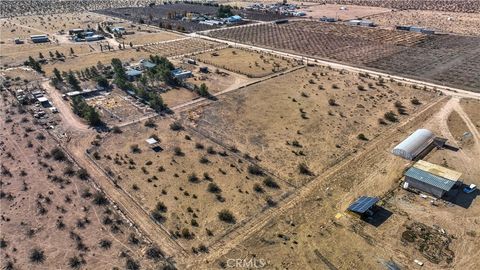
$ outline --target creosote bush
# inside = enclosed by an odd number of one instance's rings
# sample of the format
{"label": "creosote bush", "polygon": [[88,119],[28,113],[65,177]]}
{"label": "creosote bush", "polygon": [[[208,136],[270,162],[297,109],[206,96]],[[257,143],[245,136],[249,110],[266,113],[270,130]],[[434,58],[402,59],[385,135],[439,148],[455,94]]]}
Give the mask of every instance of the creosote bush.
{"label": "creosote bush", "polygon": [[225,210],[221,210],[218,214],[218,218],[222,221],[227,223],[234,224],[236,223],[236,219],[232,212],[229,211],[229,210],[223,209]]}

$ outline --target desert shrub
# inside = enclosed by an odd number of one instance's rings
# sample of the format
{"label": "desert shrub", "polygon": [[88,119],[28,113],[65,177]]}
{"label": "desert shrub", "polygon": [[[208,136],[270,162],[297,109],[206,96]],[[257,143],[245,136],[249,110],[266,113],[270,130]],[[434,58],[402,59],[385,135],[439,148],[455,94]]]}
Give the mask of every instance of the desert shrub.
{"label": "desert shrub", "polygon": [[272,199],[274,198],[268,197],[266,200],[268,206],[271,207],[275,207],[277,204],[277,202]]}
{"label": "desert shrub", "polygon": [[59,161],[65,161],[67,160],[67,156],[66,155],[63,151],[63,150],[58,147],[54,147],[50,152],[51,157],[52,156],[54,160]]}
{"label": "desert shrub", "polygon": [[421,105],[422,104],[419,99],[418,99],[415,97],[411,99],[411,103],[414,105]]}
{"label": "desert shrub", "polygon": [[70,268],[74,269],[78,269],[80,268],[82,264],[82,260],[77,257],[78,256],[76,256],[69,258],[68,266],[69,264]]}
{"label": "desert shrub", "polygon": [[77,171],[77,176],[82,180],[86,180],[90,177],[87,171],[85,170],[87,169],[81,168]]}
{"label": "desert shrub", "polygon": [[364,86],[363,85],[359,85],[358,84],[357,89],[361,91],[365,91],[366,90]]}
{"label": "desert shrub", "polygon": [[173,149],[176,156],[184,156],[185,154],[180,147],[176,146],[177,147],[173,147],[175,148]]}
{"label": "desert shrub", "polygon": [[211,181],[213,178],[207,173],[209,172],[204,172],[203,176],[205,180]]}
{"label": "desert shrub", "polygon": [[379,124],[383,125],[387,125],[388,124],[383,118],[379,118],[378,121]]}
{"label": "desert shrub", "polygon": [[236,223],[236,219],[232,212],[228,211],[230,210],[223,209],[225,210],[221,210],[218,214],[218,217],[221,221],[232,224]]}
{"label": "desert shrub", "polygon": [[99,246],[103,249],[109,249],[111,247],[112,243],[111,241],[106,239],[102,239],[101,241],[100,239]]}
{"label": "desert shrub", "polygon": [[38,248],[35,248],[30,251],[30,253],[29,258],[30,262],[37,264],[42,263],[44,262],[46,258],[43,250],[42,250]]}
{"label": "desert shrub", "polygon": [[194,219],[191,220],[191,225],[195,227],[198,227],[199,226],[198,222]]}
{"label": "desert shrub", "polygon": [[164,255],[161,250],[157,247],[151,247],[147,249],[146,254],[147,258],[153,260],[157,260],[161,259]]}
{"label": "desert shrub", "polygon": [[215,183],[209,183],[208,186],[207,190],[212,193],[220,193],[222,191],[220,187]]}
{"label": "desert shrub", "polygon": [[98,192],[93,195],[93,203],[97,205],[106,205],[108,204],[108,200],[104,194],[100,192]]}
{"label": "desert shrub", "polygon": [[384,113],[384,118],[389,121],[392,122],[396,122],[398,121],[397,117],[395,113],[391,111]]}
{"label": "desert shrub", "polygon": [[209,163],[209,159],[207,157],[203,156],[202,156],[199,161],[200,163],[205,164]]}
{"label": "desert shrub", "polygon": [[165,213],[165,211],[166,213],[168,209],[166,205],[162,202],[157,202],[155,209],[156,211]]}
{"label": "desert shrub", "polygon": [[298,166],[299,172],[302,174],[312,176],[313,174],[313,173],[305,163],[300,163]]}
{"label": "desert shrub", "polygon": [[264,185],[270,188],[279,189],[280,187],[276,181],[271,177],[266,177],[263,181]]}
{"label": "desert shrub", "polygon": [[329,105],[332,106],[337,106],[338,105],[335,100],[336,99],[329,99],[328,102]]}
{"label": "desert shrub", "polygon": [[192,239],[194,238],[194,234],[190,232],[188,228],[183,228],[181,234],[182,237],[186,239]]}
{"label": "desert shrub", "polygon": [[131,146],[130,144],[130,149],[132,153],[141,153],[141,149],[140,149],[138,144],[132,144]]}
{"label": "desert shrub", "polygon": [[149,127],[151,128],[156,127],[155,121],[152,119],[148,119],[144,124],[144,126]]}
{"label": "desert shrub", "polygon": [[188,177],[188,181],[194,183],[198,183],[200,180],[196,174],[194,173],[190,174]]}
{"label": "desert shrub", "polygon": [[114,126],[112,129],[112,132],[116,134],[121,134],[122,132],[122,131],[118,126]]}
{"label": "desert shrub", "polygon": [[210,146],[208,147],[207,148],[207,152],[208,154],[212,154],[213,155],[217,153],[215,149],[211,146]]}
{"label": "desert shrub", "polygon": [[259,167],[255,165],[249,165],[248,168],[248,172],[253,175],[261,176],[265,174],[264,173],[263,170]]}
{"label": "desert shrub", "polygon": [[362,133],[361,133],[357,135],[357,138],[364,141],[368,141],[368,138]]}
{"label": "desert shrub", "polygon": [[262,185],[260,185],[256,183],[257,184],[254,184],[253,188],[255,192],[260,193],[264,193],[264,189],[260,186]]}
{"label": "desert shrub", "polygon": [[138,245],[140,242],[140,240],[136,237],[134,233],[131,233],[128,238],[129,243],[134,245]]}
{"label": "desert shrub", "polygon": [[152,219],[156,221],[156,222],[163,223],[166,219],[160,212],[156,211],[152,211],[151,214]]}
{"label": "desert shrub", "polygon": [[184,129],[184,127],[178,122],[176,121],[170,124],[170,129],[174,131],[180,131]]}
{"label": "desert shrub", "polygon": [[198,149],[204,149],[204,145],[198,142],[195,144],[195,148]]}
{"label": "desert shrub", "polygon": [[71,176],[73,176],[75,173],[75,171],[71,165],[67,165],[69,166],[65,167],[64,172],[63,170],[64,175]]}
{"label": "desert shrub", "polygon": [[333,84],[332,87],[334,89],[339,89],[339,86],[337,84]]}
{"label": "desert shrub", "polygon": [[36,135],[36,139],[39,140],[45,140],[46,137],[45,137],[43,133],[39,133]]}
{"label": "desert shrub", "polygon": [[138,270],[140,269],[140,265],[138,264],[139,263],[130,258],[129,257],[126,261],[126,269],[129,270]]}

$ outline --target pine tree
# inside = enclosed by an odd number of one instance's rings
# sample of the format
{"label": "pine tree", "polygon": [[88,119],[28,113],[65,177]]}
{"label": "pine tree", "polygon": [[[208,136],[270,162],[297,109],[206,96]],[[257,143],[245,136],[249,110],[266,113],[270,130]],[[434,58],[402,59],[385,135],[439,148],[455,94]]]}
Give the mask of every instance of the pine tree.
{"label": "pine tree", "polygon": [[56,68],[54,68],[53,71],[55,77],[59,82],[63,82],[63,78],[60,73],[58,69]]}
{"label": "pine tree", "polygon": [[81,91],[80,83],[72,71],[71,70],[68,74],[67,79],[68,84],[71,86],[74,91]]}

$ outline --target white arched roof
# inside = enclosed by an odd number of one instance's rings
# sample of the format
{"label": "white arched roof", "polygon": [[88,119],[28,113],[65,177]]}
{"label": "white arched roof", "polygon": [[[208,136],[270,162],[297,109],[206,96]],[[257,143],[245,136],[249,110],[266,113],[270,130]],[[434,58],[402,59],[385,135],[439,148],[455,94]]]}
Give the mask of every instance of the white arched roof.
{"label": "white arched roof", "polygon": [[395,147],[392,151],[393,154],[402,157],[406,159],[412,160],[419,154],[427,147],[431,144],[435,137],[435,136],[430,130],[424,129],[418,129],[403,141]]}

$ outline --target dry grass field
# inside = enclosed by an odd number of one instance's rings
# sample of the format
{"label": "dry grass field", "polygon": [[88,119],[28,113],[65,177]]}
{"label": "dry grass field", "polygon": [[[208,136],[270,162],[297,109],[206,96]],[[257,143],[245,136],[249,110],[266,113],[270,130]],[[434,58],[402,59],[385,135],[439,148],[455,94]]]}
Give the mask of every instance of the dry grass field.
{"label": "dry grass field", "polygon": [[163,31],[159,31],[157,32],[153,32],[149,33],[143,32],[136,32],[135,34],[122,36],[122,38],[117,38],[118,43],[124,43],[127,47],[131,42],[133,46],[137,45],[142,45],[160,42],[164,41],[177,39],[182,38],[183,38],[183,36],[170,32]]}
{"label": "dry grass field", "polygon": [[[478,238],[478,216],[480,212],[479,204],[460,190],[455,190],[458,196],[452,203],[442,200],[436,200],[433,206],[430,202],[431,198],[424,199],[417,195],[399,188],[399,183],[403,172],[410,163],[392,155],[389,150],[418,127],[427,127],[439,135],[449,138],[450,131],[443,128],[451,111],[440,108],[452,108],[455,102],[444,100],[416,117],[413,121],[400,123],[400,126],[385,133],[381,139],[374,141],[368,149],[334,173],[318,177],[318,184],[312,193],[299,204],[277,216],[264,228],[243,241],[233,250],[215,263],[215,267],[226,266],[231,258],[253,258],[265,260],[268,268],[337,269],[385,269],[387,263],[393,262],[403,269],[417,269],[414,258],[424,263],[422,269],[475,269],[479,267],[478,261],[470,259],[479,255],[476,245]],[[435,150],[424,159],[430,162],[447,166],[463,173],[462,181],[479,185],[480,170],[474,166],[477,153],[474,148],[466,148],[457,152],[446,150]],[[365,222],[347,214],[345,210],[355,198],[362,195],[371,196],[379,196],[383,199],[379,204],[383,207],[385,220],[376,225]],[[411,241],[404,232],[413,229],[415,241]],[[455,145],[457,141],[453,140],[448,143]],[[421,228],[425,233],[418,233]]]}
{"label": "dry grass field", "polygon": [[282,59],[276,56],[235,48],[224,48],[226,49],[217,50],[195,55],[194,58],[200,62],[208,64],[234,72],[245,75],[248,77],[263,77],[274,73],[283,71],[296,65],[294,61],[287,59]]}
{"label": "dry grass field", "polygon": [[0,253],[1,269],[100,269],[123,268],[129,265],[136,265],[151,269],[162,266],[165,262],[161,255],[149,258],[149,251],[157,251],[152,246],[106,198],[103,194],[95,189],[87,173],[80,168],[59,148],[57,143],[36,121],[29,113],[11,103],[14,97],[5,90],[2,94],[0,115],[2,120],[0,133],[1,185],[0,200],[1,218],[0,223],[1,229],[0,236],[2,243]]}
{"label": "dry grass field", "polygon": [[377,79],[362,77],[357,74],[321,68],[305,68],[285,75],[253,85],[221,97],[219,101],[189,113],[186,117],[196,129],[226,144],[236,145],[241,152],[257,158],[258,163],[273,173],[297,186],[304,184],[313,177],[307,172],[300,173],[299,167],[303,162],[311,170],[311,174],[317,174],[337,163],[349,155],[361,149],[372,139],[382,132],[390,128],[390,121],[383,118],[384,114],[391,111],[401,120],[420,108],[410,101],[415,97],[422,103],[427,103],[437,94],[383,80],[383,84]]}
{"label": "dry grass field", "polygon": [[[376,14],[388,14],[392,10],[387,8],[366,6],[345,5],[333,4],[319,4],[317,5],[310,5],[304,8],[301,5],[299,11],[305,12],[307,17],[311,17],[314,19],[318,19],[324,17],[328,17],[335,18],[339,20],[346,20],[369,17]],[[347,9],[341,9],[342,7]]]}
{"label": "dry grass field", "polygon": [[480,131],[480,103],[478,100],[472,99],[461,99],[461,104],[463,108],[470,118],[478,130]]}
{"label": "dry grass field", "polygon": [[[91,150],[98,163],[107,171],[118,185],[127,192],[149,213],[158,212],[165,218],[159,221],[185,248],[198,247],[202,244],[207,245],[220,238],[227,232],[263,211],[269,204],[273,204],[292,189],[287,184],[280,181],[272,180],[278,187],[269,187],[262,183],[267,176],[255,176],[248,172],[249,162],[237,157],[231,152],[187,130],[175,131],[171,130],[172,120],[163,119],[155,121],[155,128],[147,127],[142,123],[122,128],[122,133],[109,135],[99,147]],[[232,224],[218,220],[218,213],[225,209],[231,211],[236,219]],[[159,139],[160,152],[155,152],[144,140],[156,135]],[[164,205],[157,206],[160,202]]]}
{"label": "dry grass field", "polygon": [[441,32],[468,35],[480,35],[480,30],[478,26],[480,23],[480,16],[476,13],[462,13],[448,12],[430,11],[408,10],[404,10],[400,11],[394,11],[373,16],[369,18],[380,26],[393,27],[397,25],[412,25],[430,28]]}

